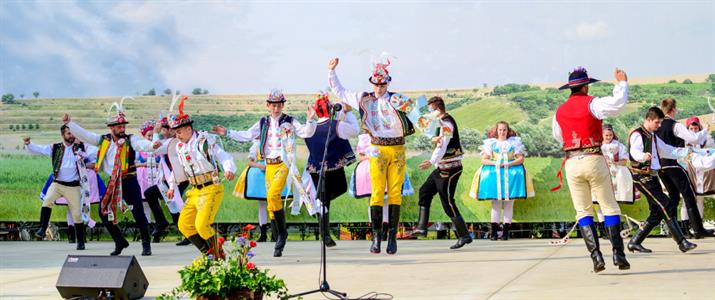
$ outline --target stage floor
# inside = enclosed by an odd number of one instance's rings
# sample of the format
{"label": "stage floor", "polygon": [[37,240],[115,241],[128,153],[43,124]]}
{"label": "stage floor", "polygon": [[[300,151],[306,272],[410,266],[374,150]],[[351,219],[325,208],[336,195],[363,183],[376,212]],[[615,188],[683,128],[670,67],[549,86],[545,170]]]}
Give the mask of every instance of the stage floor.
{"label": "stage floor", "polygon": [[[650,238],[643,244],[655,251],[651,254],[628,254],[632,270],[620,271],[611,264],[610,243],[601,239],[604,256],[608,264],[606,271],[594,275],[583,241],[575,240],[565,246],[551,246],[548,240],[533,240],[523,239],[500,241],[479,240],[459,250],[447,249],[454,241],[441,240],[399,241],[398,255],[384,254],[374,255],[368,253],[369,241],[338,241],[338,246],[328,251],[328,273],[330,286],[355,298],[372,291],[391,294],[396,299],[715,299],[715,239],[692,240],[700,246],[693,253],[681,254],[672,240],[664,238]],[[111,242],[88,242],[86,251],[75,251],[73,245],[63,242],[0,242],[0,299],[59,299],[55,284],[66,254],[105,255],[113,249]],[[318,288],[319,258],[319,243],[315,241],[289,241],[282,258],[272,258],[272,243],[259,243],[255,260],[259,267],[266,267],[285,280],[292,293]],[[150,283],[146,299],[150,299],[177,286],[179,282],[178,268],[189,263],[198,254],[192,246],[178,247],[171,243],[152,244],[154,256],[142,257],[140,243],[135,242],[122,254],[136,255]],[[319,293],[303,299],[325,299]]]}

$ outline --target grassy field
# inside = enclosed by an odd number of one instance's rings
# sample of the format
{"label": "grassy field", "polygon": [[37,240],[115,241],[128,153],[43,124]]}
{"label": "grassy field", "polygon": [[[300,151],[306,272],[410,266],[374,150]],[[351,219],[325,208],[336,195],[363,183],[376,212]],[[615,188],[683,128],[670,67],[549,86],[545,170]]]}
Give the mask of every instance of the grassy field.
{"label": "grassy field", "polygon": [[[4,208],[0,213],[0,221],[10,221],[33,222],[38,220],[41,203],[37,198],[41,188],[50,171],[49,158],[33,156],[2,154],[0,158],[0,207]],[[533,177],[537,196],[526,200],[520,200],[515,204],[514,222],[536,222],[573,221],[574,213],[566,185],[556,193],[548,190],[557,184],[556,173],[561,163],[560,159],[548,158],[528,158],[525,164],[527,169]],[[490,201],[477,201],[468,197],[468,193],[474,173],[479,167],[479,158],[470,156],[466,158],[464,172],[457,189],[457,202],[467,222],[488,222],[490,215]],[[239,199],[231,195],[235,181],[225,184],[225,196],[216,221],[221,222],[257,222],[257,202]],[[346,194],[334,201],[330,218],[334,222],[367,222],[368,199],[355,199]],[[425,156],[409,157],[408,168],[413,185],[417,191],[429,172],[417,169],[416,165],[423,160]],[[417,219],[417,194],[404,198],[402,221],[411,223]],[[634,205],[621,205],[625,214],[642,220],[647,214],[647,204],[643,200]],[[441,207],[439,199],[435,197],[431,210],[431,220],[436,221],[449,221]],[[290,223],[314,222],[313,218],[304,213],[301,215],[288,217]],[[53,220],[62,222],[65,218],[65,208],[57,205],[52,216]],[[715,219],[715,201],[706,201],[706,219]],[[243,159],[236,159],[240,169],[245,167]],[[96,221],[96,206],[93,213]],[[245,157],[241,153],[237,158]],[[353,171],[351,166],[347,171]]]}

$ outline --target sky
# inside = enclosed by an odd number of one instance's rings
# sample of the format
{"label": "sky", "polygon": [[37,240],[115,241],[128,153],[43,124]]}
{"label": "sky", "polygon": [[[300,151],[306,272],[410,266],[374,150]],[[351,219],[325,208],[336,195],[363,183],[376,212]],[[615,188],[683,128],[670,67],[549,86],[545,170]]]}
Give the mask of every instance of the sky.
{"label": "sky", "polygon": [[687,74],[715,73],[715,1],[528,1],[265,1],[257,2],[235,1],[120,1],[30,1],[2,0],[0,6],[0,92],[30,95],[37,90],[42,97],[74,97],[135,95],[153,88],[160,92],[167,88],[188,92],[198,86],[213,94],[264,93],[275,87],[289,93],[310,93],[327,88],[327,61],[333,57],[341,58],[337,71],[344,86],[354,90],[369,89],[370,63],[385,51],[393,57],[389,71],[393,78],[391,90],[410,90],[471,88],[508,83],[549,83],[566,81],[569,71],[578,66],[585,66],[592,77],[612,81],[614,67],[625,69],[631,77],[648,77]]}

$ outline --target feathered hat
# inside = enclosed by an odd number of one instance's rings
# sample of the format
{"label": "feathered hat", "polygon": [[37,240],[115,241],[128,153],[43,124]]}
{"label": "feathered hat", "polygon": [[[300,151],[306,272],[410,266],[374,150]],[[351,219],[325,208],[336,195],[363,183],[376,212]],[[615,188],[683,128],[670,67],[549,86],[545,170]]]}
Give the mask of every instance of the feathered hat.
{"label": "feathered hat", "polygon": [[[188,96],[181,95],[177,94],[173,96],[172,101],[170,107],[168,122],[170,129],[176,129],[187,125],[191,125],[193,122],[188,114],[185,114],[183,110],[184,108],[185,101],[188,100]],[[173,114],[173,109],[178,101],[178,114]]]}
{"label": "feathered hat", "polygon": [[385,85],[391,82],[391,77],[387,68],[391,63],[389,58],[387,58],[385,63],[379,62],[373,63],[373,68],[372,75],[369,79],[370,83],[377,85]]}
{"label": "feathered hat", "polygon": [[266,101],[269,103],[283,103],[286,101],[284,95],[281,90],[276,89],[272,89]]}
{"label": "feathered hat", "polygon": [[330,116],[330,103],[328,94],[322,91],[319,91],[317,95],[317,99],[315,103],[315,106],[316,114],[319,118],[328,117]]}
{"label": "feathered hat", "polygon": [[569,79],[568,83],[564,85],[559,88],[560,90],[574,88],[593,83],[597,82],[600,80],[589,77],[586,69],[582,67],[578,67],[569,73]]}
{"label": "feathered hat", "polygon": [[[134,100],[131,96],[126,96],[121,99],[119,103],[115,102],[113,103],[108,112],[109,115],[106,124],[108,127],[118,125],[124,124],[128,124],[124,111],[123,103],[126,98]],[[113,109],[115,111],[113,114]]]}
{"label": "feathered hat", "polygon": [[143,137],[147,132],[154,130],[156,123],[154,120],[146,120],[142,125],[140,129],[140,131]]}

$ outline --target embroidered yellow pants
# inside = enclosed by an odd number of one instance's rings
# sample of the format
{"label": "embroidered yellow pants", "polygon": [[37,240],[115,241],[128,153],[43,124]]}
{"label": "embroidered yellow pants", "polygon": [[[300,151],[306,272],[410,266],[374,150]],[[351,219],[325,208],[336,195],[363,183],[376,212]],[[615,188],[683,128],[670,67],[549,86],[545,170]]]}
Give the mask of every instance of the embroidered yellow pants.
{"label": "embroidered yellow pants", "polygon": [[406,168],[405,155],[405,149],[404,145],[383,146],[373,145],[379,149],[379,156],[369,158],[370,165],[371,185],[371,191],[370,206],[383,206],[385,192],[387,189],[387,195],[388,205],[401,205],[402,199],[402,188],[404,181]]}
{"label": "embroidered yellow pants", "polygon": [[286,179],[289,171],[285,163],[282,162],[278,164],[266,164],[266,187],[267,209],[272,220],[273,218],[273,212],[283,209],[283,204],[281,194],[286,183]]}
{"label": "embroidered yellow pants", "polygon": [[186,192],[187,199],[179,217],[178,226],[180,231],[185,237],[189,237],[198,233],[204,239],[208,239],[216,234],[211,225],[214,220],[222,201],[224,190],[223,184],[214,184],[201,189],[193,188]]}

